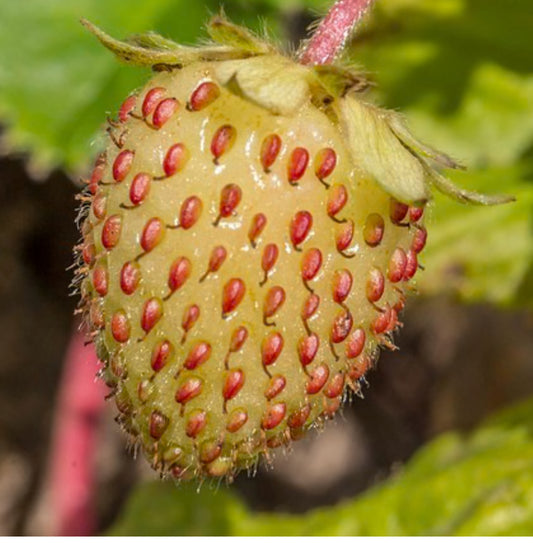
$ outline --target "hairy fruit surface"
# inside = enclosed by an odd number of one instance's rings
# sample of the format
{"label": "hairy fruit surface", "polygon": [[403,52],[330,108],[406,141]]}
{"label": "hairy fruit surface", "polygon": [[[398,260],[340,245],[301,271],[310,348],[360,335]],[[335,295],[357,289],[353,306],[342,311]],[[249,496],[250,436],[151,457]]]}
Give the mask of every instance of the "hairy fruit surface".
{"label": "hairy fruit surface", "polygon": [[454,167],[451,159],[415,141],[397,115],[364,103],[359,96],[365,81],[347,68],[304,67],[226,20],[216,18],[211,24],[212,37],[222,45],[203,48],[172,48],[152,35],[133,42],[117,42],[93,28],[98,37],[123,60],[165,68],[123,102],[117,119],[109,122],[110,145],[97,159],[84,199],[79,271],[83,306],[103,368],[102,374],[117,404],[119,422],[140,445],[155,469],[179,479],[197,476],[233,477],[240,469],[253,467],[261,455],[298,438],[336,413],[349,392],[359,393],[367,372],[375,363],[380,347],[394,348],[393,335],[427,238],[422,218],[431,183],[463,200],[486,198],[455,189],[434,170],[431,162]]}

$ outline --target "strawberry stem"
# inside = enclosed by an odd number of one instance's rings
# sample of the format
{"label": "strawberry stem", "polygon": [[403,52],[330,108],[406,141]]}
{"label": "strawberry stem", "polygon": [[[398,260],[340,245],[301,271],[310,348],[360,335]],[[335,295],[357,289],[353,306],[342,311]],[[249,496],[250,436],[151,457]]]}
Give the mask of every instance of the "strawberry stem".
{"label": "strawberry stem", "polygon": [[375,0],[337,0],[331,8],[324,19],[321,21],[316,30],[299,54],[299,62],[306,65],[316,65],[332,63],[338,55],[342,52],[347,41],[358,23],[359,23]]}

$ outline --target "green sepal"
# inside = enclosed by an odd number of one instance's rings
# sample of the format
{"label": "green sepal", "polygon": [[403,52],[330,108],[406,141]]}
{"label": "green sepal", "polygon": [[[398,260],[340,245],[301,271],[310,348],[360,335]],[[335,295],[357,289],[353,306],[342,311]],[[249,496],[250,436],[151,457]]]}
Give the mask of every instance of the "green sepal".
{"label": "green sepal", "polygon": [[235,24],[231,22],[222,14],[211,18],[207,25],[207,31],[210,37],[217,43],[256,55],[267,54],[275,51],[272,45],[256,36],[246,28]]}
{"label": "green sepal", "polygon": [[281,55],[271,54],[254,58],[224,62],[215,67],[215,75],[219,82],[253,102],[274,114],[291,115],[295,114],[310,97],[310,90],[308,80],[308,69]]}
{"label": "green sepal", "polygon": [[311,69],[317,77],[320,83],[328,93],[334,97],[341,97],[345,96],[347,92],[361,92],[367,89],[371,84],[362,74],[348,68],[334,65],[314,65]]}
{"label": "green sepal", "polygon": [[425,168],[416,155],[402,143],[391,128],[388,121],[389,112],[363,102],[351,94],[338,101],[339,117],[346,140],[354,165],[373,177],[380,186],[388,193],[400,201],[411,204],[421,204],[430,199],[431,194],[428,188]]}
{"label": "green sepal", "polygon": [[430,146],[421,142],[414,137],[408,128],[404,119],[400,114],[393,112],[389,112],[387,119],[390,128],[402,143],[415,154],[425,157],[445,168],[466,170],[466,168],[458,163],[446,154],[436,150]]}
{"label": "green sepal", "polygon": [[216,61],[244,58],[250,55],[247,52],[226,46],[216,45],[208,45],[200,47],[183,46],[154,33],[148,33],[140,35],[135,35],[123,41],[115,39],[85,19],[80,22],[108,49],[114,53],[122,62],[138,66],[147,66],[151,67],[156,65],[183,66],[202,60],[207,61],[211,60]]}
{"label": "green sepal", "polygon": [[516,197],[509,195],[488,195],[474,191],[470,191],[457,186],[457,185],[437,171],[426,164],[426,169],[430,183],[439,191],[449,197],[461,203],[490,206],[508,203],[516,201]]}

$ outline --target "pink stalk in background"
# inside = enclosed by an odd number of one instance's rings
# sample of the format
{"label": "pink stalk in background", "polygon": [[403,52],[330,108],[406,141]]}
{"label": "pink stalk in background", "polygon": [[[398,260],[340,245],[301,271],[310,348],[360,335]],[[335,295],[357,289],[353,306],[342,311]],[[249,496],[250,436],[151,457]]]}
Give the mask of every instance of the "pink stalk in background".
{"label": "pink stalk in background", "polygon": [[[56,535],[93,535],[97,527],[94,507],[95,483],[94,461],[97,448],[97,433],[98,423],[105,406],[105,385],[100,381],[95,381],[95,375],[98,369],[98,361],[92,345],[85,346],[83,334],[75,331],[66,354],[63,373],[55,416],[49,477],[55,530]],[[331,63],[342,50],[354,29],[375,0],[337,0],[299,54],[299,60],[302,64],[311,65]]]}
{"label": "pink stalk in background", "polygon": [[107,390],[103,382],[94,377],[100,366],[93,345],[85,345],[85,336],[76,330],[67,349],[55,415],[49,473],[50,496],[53,531],[55,535],[89,535],[94,533],[97,527],[93,501],[96,489],[95,464],[97,445],[98,426],[105,406],[105,395]]}

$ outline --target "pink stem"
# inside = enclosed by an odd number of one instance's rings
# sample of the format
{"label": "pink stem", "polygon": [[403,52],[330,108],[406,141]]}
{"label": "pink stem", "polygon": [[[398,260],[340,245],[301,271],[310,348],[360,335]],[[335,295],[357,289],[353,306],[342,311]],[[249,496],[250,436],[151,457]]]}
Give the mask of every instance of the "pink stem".
{"label": "pink stem", "polygon": [[93,535],[97,527],[93,501],[96,481],[94,461],[97,444],[97,430],[99,421],[105,406],[106,388],[102,381],[94,379],[99,363],[92,345],[84,346],[85,337],[81,332],[74,332],[66,354],[57,407],[56,407],[52,445],[50,470],[51,514],[55,517],[53,523],[55,535]]}
{"label": "pink stem", "polygon": [[363,17],[368,9],[375,0],[337,0],[320,24],[307,44],[299,56],[300,63],[308,65],[312,65],[327,64],[333,62],[339,53],[341,53],[347,40],[357,24]]}

